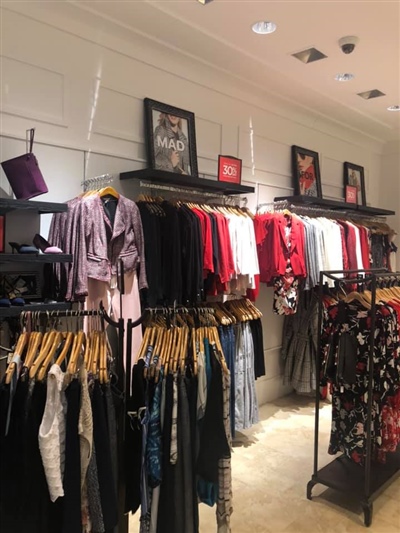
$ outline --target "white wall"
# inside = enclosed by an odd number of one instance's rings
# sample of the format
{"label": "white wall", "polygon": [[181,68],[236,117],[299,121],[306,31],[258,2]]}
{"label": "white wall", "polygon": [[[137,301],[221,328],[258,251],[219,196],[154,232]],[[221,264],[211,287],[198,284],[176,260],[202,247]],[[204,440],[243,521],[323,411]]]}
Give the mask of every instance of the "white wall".
{"label": "white wall", "polygon": [[[292,193],[290,154],[291,145],[296,144],[319,152],[324,197],[339,198],[343,196],[342,162],[349,161],[364,166],[368,204],[385,206],[385,198],[379,188],[383,143],[280,100],[278,96],[269,94],[142,36],[104,21],[72,5],[61,2],[21,3],[15,2],[2,9],[1,43],[2,47],[1,160],[17,155],[23,150],[23,143],[14,139],[24,138],[26,128],[36,125],[37,141],[35,150],[50,191],[39,199],[65,201],[80,192],[81,179],[108,172],[113,174],[145,166],[143,114],[143,98],[148,97],[193,111],[195,115],[200,174],[216,178],[218,153],[230,154],[243,159],[243,182],[256,185],[256,193],[248,198],[250,207]],[[267,376],[258,382],[259,399],[262,404],[288,391],[281,384],[279,360],[282,319],[271,314],[272,300],[271,289],[262,288],[258,304],[264,313],[264,338]],[[116,185],[126,195],[134,198],[138,188],[128,181]],[[9,194],[8,183],[1,175],[0,194]],[[47,221],[42,226],[42,232],[46,233]]]}

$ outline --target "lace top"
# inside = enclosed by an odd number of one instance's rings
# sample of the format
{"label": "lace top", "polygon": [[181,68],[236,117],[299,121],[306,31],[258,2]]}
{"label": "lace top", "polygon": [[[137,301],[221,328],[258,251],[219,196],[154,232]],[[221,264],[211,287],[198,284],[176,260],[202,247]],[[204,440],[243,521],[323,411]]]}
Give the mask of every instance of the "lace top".
{"label": "lace top", "polygon": [[47,395],[45,409],[42,421],[39,430],[39,446],[45,473],[51,500],[52,502],[56,501],[58,497],[64,496],[63,482],[63,478],[65,458],[65,434],[66,404],[65,395],[63,387],[64,374],[58,365],[53,364],[48,374],[47,385]]}

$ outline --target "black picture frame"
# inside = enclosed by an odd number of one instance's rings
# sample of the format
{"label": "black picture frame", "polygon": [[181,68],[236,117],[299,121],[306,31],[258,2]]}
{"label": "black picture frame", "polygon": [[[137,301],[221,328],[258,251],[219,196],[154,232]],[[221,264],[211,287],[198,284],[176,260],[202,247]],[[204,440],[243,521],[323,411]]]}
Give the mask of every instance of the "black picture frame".
{"label": "black picture frame", "polygon": [[355,186],[357,189],[357,205],[367,206],[366,199],[365,181],[364,172],[364,167],[348,162],[344,162],[344,188],[347,185]]}
{"label": "black picture frame", "polygon": [[[198,173],[197,154],[195,124],[195,116],[193,112],[188,111],[160,102],[147,98],[144,99],[145,117],[145,125],[146,143],[148,163],[151,169],[164,171],[191,176],[198,178]],[[171,122],[169,117],[173,117],[179,119],[176,124]]]}
{"label": "black picture frame", "polygon": [[0,253],[4,253],[5,251],[5,228],[6,218],[4,215],[0,215]]}
{"label": "black picture frame", "polygon": [[[314,151],[294,145],[292,147],[292,172],[294,183],[294,190],[296,195],[322,198],[322,191],[320,171],[319,160],[319,154]],[[310,156],[313,160],[309,160]]]}

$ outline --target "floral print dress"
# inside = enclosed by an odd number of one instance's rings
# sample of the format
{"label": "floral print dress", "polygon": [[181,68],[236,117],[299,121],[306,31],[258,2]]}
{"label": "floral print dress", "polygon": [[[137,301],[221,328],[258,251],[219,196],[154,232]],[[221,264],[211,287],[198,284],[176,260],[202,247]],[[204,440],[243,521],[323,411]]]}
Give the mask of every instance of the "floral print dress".
{"label": "floral print dress", "polygon": [[[327,381],[332,385],[332,418],[331,433],[328,453],[333,454],[342,452],[354,462],[364,464],[367,446],[367,424],[369,369],[369,356],[371,325],[370,311],[355,303],[348,304],[341,302],[326,308],[323,325],[321,349],[322,369],[321,384],[325,385]],[[400,404],[399,390],[400,386],[399,326],[397,310],[386,304],[377,304],[374,337],[374,353],[372,419],[371,432],[373,457],[381,462],[385,461],[386,452],[393,450],[394,442],[400,442],[399,416],[395,417],[393,407]],[[341,338],[344,334],[352,336],[355,341],[354,378],[350,384],[340,376],[338,369],[341,365],[340,358],[345,358],[350,354],[340,353],[339,347]]]}

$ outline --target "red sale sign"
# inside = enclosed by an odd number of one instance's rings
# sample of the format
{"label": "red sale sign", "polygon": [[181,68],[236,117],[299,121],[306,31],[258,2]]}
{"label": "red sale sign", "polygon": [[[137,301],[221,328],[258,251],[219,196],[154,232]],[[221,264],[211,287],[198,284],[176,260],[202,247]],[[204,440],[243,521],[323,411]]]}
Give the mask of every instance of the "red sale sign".
{"label": "red sale sign", "polygon": [[346,188],[346,202],[356,204],[357,202],[357,189],[356,187],[347,185]]}
{"label": "red sale sign", "polygon": [[227,182],[231,183],[240,184],[241,182],[242,160],[234,157],[228,156],[224,156],[220,155],[218,165],[218,180],[223,182]]}

